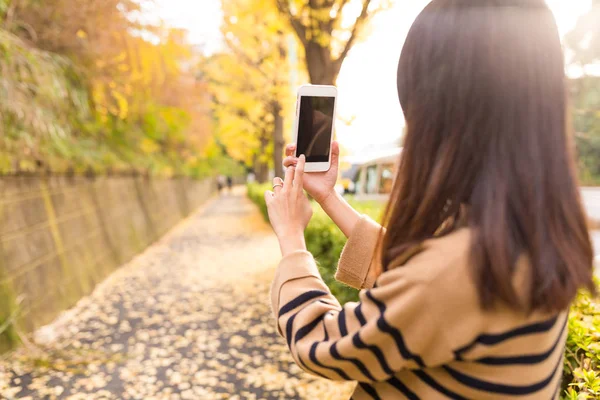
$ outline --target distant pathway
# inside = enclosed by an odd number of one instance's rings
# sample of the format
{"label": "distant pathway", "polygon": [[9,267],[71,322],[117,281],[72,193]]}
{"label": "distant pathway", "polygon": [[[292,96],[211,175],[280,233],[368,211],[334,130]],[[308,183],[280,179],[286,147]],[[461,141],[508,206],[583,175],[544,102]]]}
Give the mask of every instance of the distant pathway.
{"label": "distant pathway", "polygon": [[200,212],[186,221],[159,242],[111,276],[90,296],[36,335],[38,345],[26,346],[0,362],[0,398],[15,399],[321,399],[348,399],[350,388],[310,377],[293,364],[284,341],[276,335],[268,304],[268,289],[279,255],[276,240],[241,190],[212,201]]}

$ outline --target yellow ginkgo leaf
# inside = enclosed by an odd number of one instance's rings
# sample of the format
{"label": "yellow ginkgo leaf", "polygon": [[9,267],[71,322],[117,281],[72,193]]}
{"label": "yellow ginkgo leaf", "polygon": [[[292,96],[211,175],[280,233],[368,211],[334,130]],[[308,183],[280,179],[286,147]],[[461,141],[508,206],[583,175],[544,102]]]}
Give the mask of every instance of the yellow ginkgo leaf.
{"label": "yellow ginkgo leaf", "polygon": [[149,138],[145,137],[141,142],[140,145],[140,149],[146,154],[153,154],[159,151],[160,147],[156,142]]}

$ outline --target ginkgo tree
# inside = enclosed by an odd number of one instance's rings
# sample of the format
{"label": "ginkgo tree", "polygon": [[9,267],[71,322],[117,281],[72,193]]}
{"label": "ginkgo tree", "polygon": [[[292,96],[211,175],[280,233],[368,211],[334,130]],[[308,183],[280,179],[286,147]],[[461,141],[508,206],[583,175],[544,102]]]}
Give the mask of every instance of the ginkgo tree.
{"label": "ginkgo tree", "polygon": [[274,2],[283,17],[295,33],[304,50],[306,67],[312,84],[334,85],[344,60],[364,32],[370,20],[380,11],[390,6],[392,0],[269,0]]}
{"label": "ginkgo tree", "polygon": [[246,162],[256,172],[259,182],[267,179],[270,165],[274,167],[276,175],[282,176],[282,161],[284,141],[285,116],[293,103],[293,97],[290,85],[290,66],[288,58],[288,48],[287,27],[271,3],[258,0],[230,0],[222,2],[223,16],[222,32],[226,46],[225,51],[212,57],[204,63],[204,70],[211,83],[215,106],[214,113],[217,124],[217,134],[229,155]]}
{"label": "ginkgo tree", "polygon": [[213,95],[213,117],[215,121],[215,133],[216,139],[226,154],[234,159],[241,161],[250,169],[254,170],[260,182],[267,179],[272,156],[272,139],[271,116],[267,110],[265,102],[258,101],[253,91],[254,87],[249,85],[248,72],[242,64],[231,54],[216,54],[206,61],[203,67],[205,72],[209,78],[209,87]]}
{"label": "ginkgo tree", "polygon": [[578,160],[580,176],[584,184],[595,185],[600,184],[600,79],[598,72],[600,65],[600,0],[593,0],[590,10],[580,17],[574,29],[566,35],[565,39],[567,59],[569,65],[580,72],[581,76],[570,80],[571,98],[571,105],[573,109],[573,118],[576,131],[576,141],[579,159]]}
{"label": "ginkgo tree", "polygon": [[151,25],[142,16],[145,2],[136,0],[79,1],[75,8],[72,0],[0,0],[0,50],[5,57],[0,57],[0,65],[7,95],[0,99],[0,173],[31,172],[43,168],[51,171],[136,172],[165,175],[188,174],[207,169],[202,165],[211,133],[206,86],[189,66],[194,65],[197,57],[184,32],[159,24]]}

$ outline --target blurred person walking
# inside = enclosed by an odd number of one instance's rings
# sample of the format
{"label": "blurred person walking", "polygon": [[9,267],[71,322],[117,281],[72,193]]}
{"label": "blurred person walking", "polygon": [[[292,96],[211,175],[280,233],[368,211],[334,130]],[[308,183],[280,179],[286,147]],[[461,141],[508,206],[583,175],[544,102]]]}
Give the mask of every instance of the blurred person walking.
{"label": "blurred person walking", "polygon": [[226,183],[226,179],[224,175],[219,175],[217,178],[217,185],[219,194],[221,194],[222,191],[225,187]]}
{"label": "blurred person walking", "polygon": [[[334,189],[338,173],[339,145],[332,145],[332,169],[325,173],[304,174],[305,157],[293,158],[294,146],[287,146],[286,179],[274,178],[273,189],[265,194],[269,215],[283,255],[272,286],[271,299],[278,328],[300,368],[326,379],[358,381],[353,399],[552,399],[559,394],[569,306],[581,287],[594,292],[592,277],[592,249],[575,173],[571,129],[568,123],[563,53],[554,17],[543,0],[433,0],[415,20],[403,48],[398,70],[398,92],[407,125],[403,151],[389,203],[381,225],[357,213]],[[314,258],[306,249],[303,233],[313,213],[303,189],[308,192],[348,237],[335,278],[360,290],[360,301],[341,306],[321,278]]]}

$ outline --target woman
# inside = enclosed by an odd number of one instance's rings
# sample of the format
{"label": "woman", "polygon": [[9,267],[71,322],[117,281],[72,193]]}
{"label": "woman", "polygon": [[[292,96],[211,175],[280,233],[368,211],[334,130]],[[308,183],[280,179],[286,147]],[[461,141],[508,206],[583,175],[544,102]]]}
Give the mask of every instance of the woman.
{"label": "woman", "polygon": [[[330,379],[358,381],[354,399],[552,399],[559,393],[568,308],[579,288],[592,289],[592,251],[576,180],[567,126],[563,56],[555,20],[543,0],[433,0],[414,22],[403,49],[398,70],[398,90],[407,125],[403,152],[393,190],[384,218],[385,230],[368,218],[358,214],[334,191],[339,153],[337,144],[333,145],[332,171],[320,174],[304,174],[304,156],[298,160],[288,157],[285,181],[275,179],[273,192],[265,193],[270,218],[284,254],[272,287],[272,301],[280,334],[284,336],[296,362],[307,372]],[[349,238],[340,260],[337,279],[361,290],[360,302],[340,306],[321,279],[312,255],[306,251],[303,232],[312,215],[302,187],[317,201]]]}

